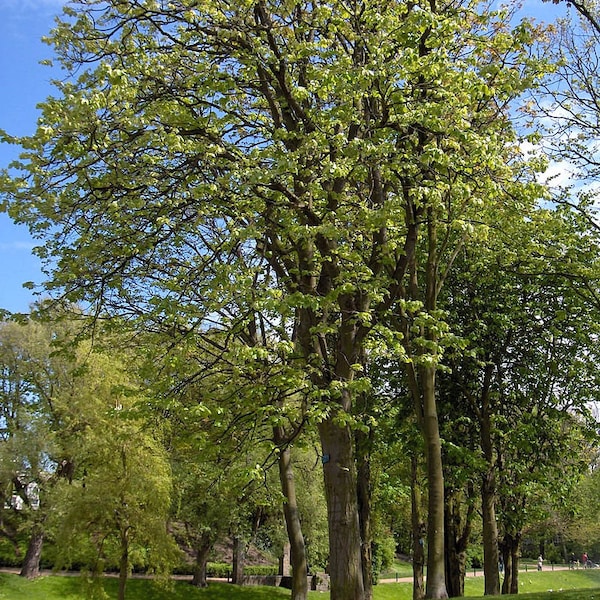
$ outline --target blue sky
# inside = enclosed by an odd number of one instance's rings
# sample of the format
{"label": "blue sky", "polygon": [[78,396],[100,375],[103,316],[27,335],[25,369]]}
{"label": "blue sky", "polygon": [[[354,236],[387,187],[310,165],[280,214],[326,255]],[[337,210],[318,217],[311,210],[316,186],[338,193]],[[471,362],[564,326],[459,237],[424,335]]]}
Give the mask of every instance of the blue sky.
{"label": "blue sky", "polygon": [[[60,13],[65,0],[0,0],[0,128],[17,135],[27,135],[34,132],[38,112],[35,106],[53,92],[50,83],[52,70],[39,64],[41,60],[51,56],[51,48],[39,40],[53,27],[53,16]],[[26,312],[33,299],[32,291],[22,288],[23,281],[39,281],[43,280],[39,262],[31,253],[34,243],[28,234],[27,227],[13,225],[6,214],[0,213],[0,307],[15,312]],[[6,167],[10,161],[18,157],[15,148],[0,143],[0,168]]]}
{"label": "blue sky", "polygon": [[[13,135],[28,135],[34,132],[38,112],[35,106],[52,93],[51,78],[58,74],[50,69],[39,64],[41,60],[52,57],[52,49],[40,40],[52,28],[54,16],[60,13],[65,0],[0,0],[0,127]],[[42,282],[43,278],[39,262],[33,255],[31,251],[35,243],[30,237],[26,228],[12,223],[6,214],[0,214],[0,308],[15,312],[27,312],[34,297],[31,291],[21,286],[26,281]],[[564,10],[563,5],[544,4],[539,0],[524,0],[523,12],[544,20],[550,20]],[[17,155],[16,149],[0,143],[0,168],[6,167]]]}

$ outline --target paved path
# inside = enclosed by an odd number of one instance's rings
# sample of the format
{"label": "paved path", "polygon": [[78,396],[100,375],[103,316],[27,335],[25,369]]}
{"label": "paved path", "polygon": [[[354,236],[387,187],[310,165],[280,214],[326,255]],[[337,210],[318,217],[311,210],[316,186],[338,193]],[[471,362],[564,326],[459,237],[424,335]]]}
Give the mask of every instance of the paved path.
{"label": "paved path", "polygon": [[[412,575],[407,577],[388,578],[379,580],[379,583],[411,583],[413,579]],[[569,567],[564,565],[548,565],[544,567],[542,572],[559,571],[569,570]],[[484,574],[482,569],[469,569],[466,573],[466,577],[483,577]],[[520,568],[518,573],[525,573],[537,571],[535,566],[524,568]],[[581,566],[579,569],[583,569]]]}
{"label": "paved path", "polygon": [[[50,570],[40,570],[40,574],[47,576],[54,575],[69,576],[73,577],[82,575],[80,572],[72,571],[61,571],[57,573]],[[412,583],[413,576],[404,577],[388,578],[379,580],[379,583],[389,584],[396,583]],[[543,571],[550,571],[569,570],[569,566],[559,565],[549,565],[544,567]],[[466,573],[466,577],[483,577],[483,570],[477,569],[469,569]],[[10,568],[0,567],[0,572],[15,574],[19,574],[20,569],[16,568]],[[191,580],[191,575],[172,575],[172,579],[177,580]],[[532,572],[536,571],[535,566],[526,568],[522,568],[518,571],[521,573]],[[135,573],[130,575],[131,578],[150,578],[151,576]],[[225,578],[217,578],[209,577],[208,580],[211,581],[228,582],[229,580]],[[104,576],[111,577],[118,577],[118,573],[108,573]]]}

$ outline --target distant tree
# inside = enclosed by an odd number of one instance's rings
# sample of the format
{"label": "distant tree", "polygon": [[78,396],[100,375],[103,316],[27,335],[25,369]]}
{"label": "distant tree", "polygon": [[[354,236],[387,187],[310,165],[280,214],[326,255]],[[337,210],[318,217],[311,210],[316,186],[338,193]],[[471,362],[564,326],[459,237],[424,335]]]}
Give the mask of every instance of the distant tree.
{"label": "distant tree", "polygon": [[80,434],[77,461],[77,478],[57,491],[57,503],[53,523],[57,530],[57,542],[62,552],[62,564],[68,564],[75,557],[86,565],[94,575],[101,574],[107,564],[117,565],[119,572],[119,600],[124,600],[127,580],[132,567],[146,567],[160,575],[170,574],[170,570],[179,556],[167,528],[170,511],[172,480],[168,457],[160,441],[148,427],[147,422],[134,412],[134,401],[143,399],[132,375],[128,372],[124,358],[116,352],[111,356],[91,353],[87,375],[91,384],[82,395],[82,411],[86,421]]}
{"label": "distant tree", "polygon": [[0,479],[4,496],[0,509],[2,529],[18,551],[17,536],[18,531],[27,531],[29,535],[28,547],[22,562],[21,576],[36,577],[39,573],[39,566],[44,539],[47,533],[47,517],[54,509],[51,499],[52,491],[62,477],[69,480],[73,477],[73,466],[78,450],[75,433],[83,424],[80,402],[88,381],[81,375],[82,355],[60,353],[60,343],[76,331],[73,322],[49,323],[30,318],[20,322],[7,320],[0,323],[0,371],[1,385],[0,408]]}

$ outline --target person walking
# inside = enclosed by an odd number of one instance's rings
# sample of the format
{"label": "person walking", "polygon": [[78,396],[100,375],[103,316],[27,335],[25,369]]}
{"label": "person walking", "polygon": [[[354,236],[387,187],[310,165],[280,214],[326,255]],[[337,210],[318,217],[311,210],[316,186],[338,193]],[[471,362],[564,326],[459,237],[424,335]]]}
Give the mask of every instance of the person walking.
{"label": "person walking", "polygon": [[540,571],[542,571],[543,562],[543,558],[541,554],[540,554],[538,558],[537,566],[537,570]]}

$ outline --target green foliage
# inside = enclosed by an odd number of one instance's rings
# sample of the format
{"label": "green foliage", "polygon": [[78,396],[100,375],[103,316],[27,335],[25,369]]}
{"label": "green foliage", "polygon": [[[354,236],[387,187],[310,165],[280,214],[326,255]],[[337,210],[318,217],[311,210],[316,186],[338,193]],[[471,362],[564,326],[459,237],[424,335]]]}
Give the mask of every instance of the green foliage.
{"label": "green foliage", "polygon": [[[562,256],[562,239],[548,237],[550,217],[538,207],[547,194],[535,181],[536,163],[524,161],[511,116],[511,106],[549,70],[545,61],[532,59],[531,47],[539,33],[527,20],[515,25],[506,13],[490,11],[487,2],[456,2],[438,10],[431,2],[364,2],[361,11],[353,14],[345,3],[228,2],[98,2],[77,2],[49,38],[69,76],[57,83],[57,96],[44,102],[36,134],[19,140],[23,156],[0,184],[10,215],[43,240],[37,251],[50,267],[47,290],[90,305],[94,315],[127,317],[165,359],[160,376],[149,369],[160,402],[148,403],[173,418],[163,433],[174,449],[172,467],[177,481],[176,516],[189,527],[187,539],[208,531],[217,536],[220,521],[248,535],[250,517],[275,504],[268,473],[269,458],[278,452],[268,430],[282,426],[293,440],[302,424],[328,425],[341,438],[351,428],[367,435],[399,398],[357,406],[357,400],[378,392],[368,362],[377,359],[405,370],[419,423],[437,423],[435,398],[445,398],[445,451],[456,486],[469,485],[485,467],[476,447],[476,419],[464,418],[454,440],[454,390],[477,395],[483,365],[492,363],[513,375],[495,388],[494,441],[503,441],[502,459],[513,467],[503,481],[505,495],[535,496],[543,479],[526,468],[533,453],[543,454],[544,466],[557,458],[553,443],[568,426],[543,386],[588,332],[567,317],[581,307],[572,294],[540,298],[537,273],[546,266],[544,251]],[[73,528],[79,534],[91,527],[100,536],[123,527],[158,533],[162,514],[141,500],[149,495],[168,504],[170,476],[158,444],[136,420],[101,419],[115,440],[92,438],[84,449],[92,462],[85,488],[64,491],[78,511],[68,514],[71,524],[88,512],[94,521]],[[388,506],[407,497],[402,485],[389,478],[385,451],[402,449],[393,439],[375,441],[376,482]],[[323,563],[322,530],[317,526],[306,536],[316,563]],[[340,477],[328,488],[332,507],[355,482],[339,490]],[[441,493],[441,472],[430,474],[431,497]],[[438,370],[450,375],[447,389],[433,389]],[[585,385],[563,376],[573,394],[584,394]],[[437,431],[429,431],[429,446],[437,449]],[[157,466],[153,477],[142,480],[142,470]],[[425,403],[424,383],[431,383],[430,404]],[[456,284],[446,298],[440,294],[448,283]],[[130,440],[140,440],[146,462]],[[317,509],[305,521],[322,522]],[[517,329],[518,344],[505,341]],[[472,305],[459,299],[466,288]],[[572,359],[567,374],[582,366]],[[103,485],[115,497],[101,498]],[[529,338],[539,346],[521,348]]]}
{"label": "green foliage", "polygon": [[374,581],[378,581],[382,572],[388,571],[394,563],[396,546],[395,541],[392,535],[388,533],[386,536],[382,535],[377,536],[372,545],[373,575]]}

